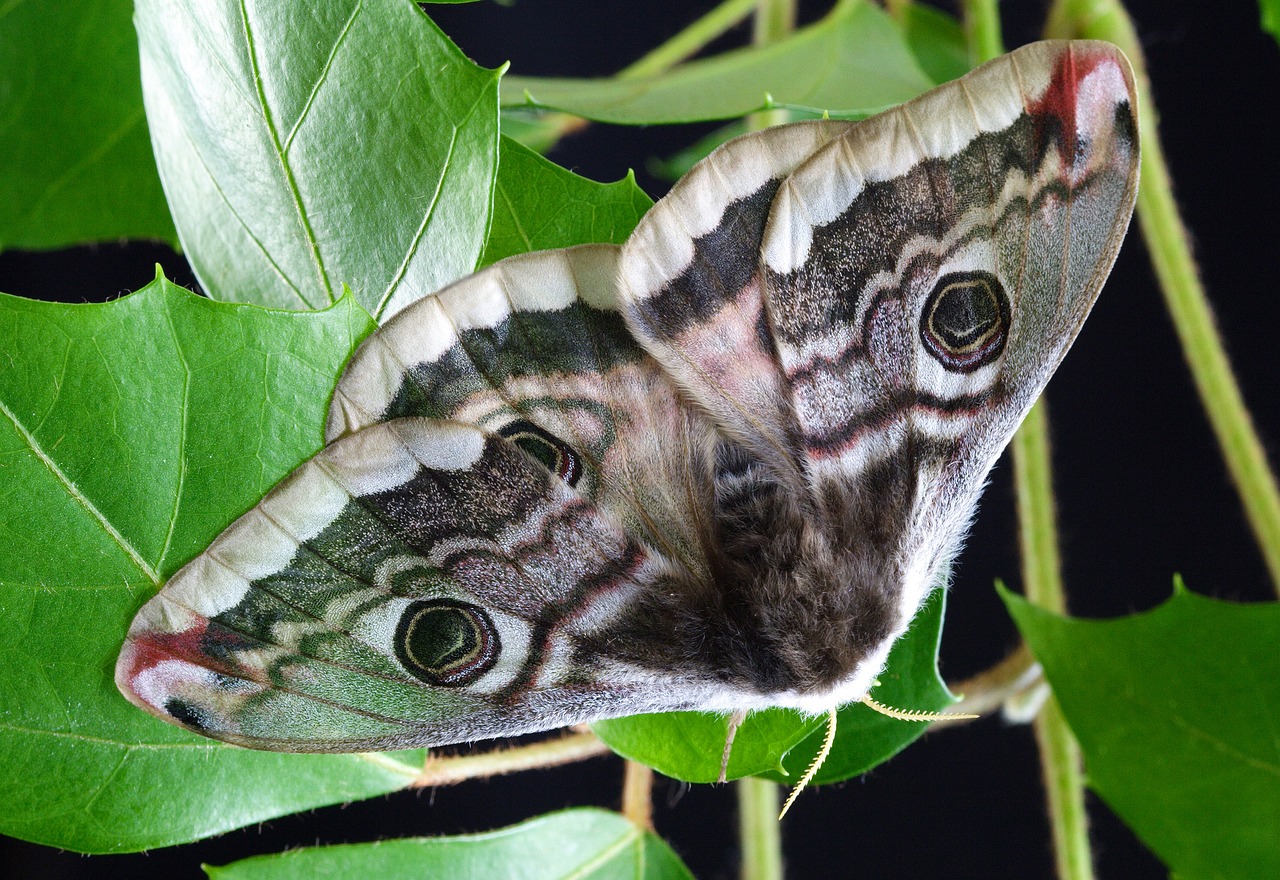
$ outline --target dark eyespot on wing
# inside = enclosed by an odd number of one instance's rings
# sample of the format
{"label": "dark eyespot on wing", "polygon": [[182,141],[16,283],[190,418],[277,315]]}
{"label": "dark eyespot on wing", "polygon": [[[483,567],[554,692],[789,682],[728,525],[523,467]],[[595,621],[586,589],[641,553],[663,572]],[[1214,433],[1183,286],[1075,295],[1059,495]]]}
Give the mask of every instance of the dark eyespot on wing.
{"label": "dark eyespot on wing", "polygon": [[997,359],[1003,351],[1007,341],[1010,316],[1009,300],[1003,286],[997,277],[989,272],[974,270],[950,273],[940,278],[926,301],[920,317],[920,337],[928,352],[947,369],[956,372],[971,372]]}
{"label": "dark eyespot on wing", "polygon": [[396,655],[411,674],[429,684],[445,687],[460,687],[473,682],[494,666],[501,652],[501,643],[497,630],[488,614],[481,607],[468,603],[438,599],[414,602],[403,612],[397,630],[394,644]]}
{"label": "dark eyespot on wing", "polygon": [[527,420],[516,420],[504,426],[498,433],[512,442],[538,461],[569,486],[576,486],[582,474],[582,461],[577,452],[564,441],[537,425]]}

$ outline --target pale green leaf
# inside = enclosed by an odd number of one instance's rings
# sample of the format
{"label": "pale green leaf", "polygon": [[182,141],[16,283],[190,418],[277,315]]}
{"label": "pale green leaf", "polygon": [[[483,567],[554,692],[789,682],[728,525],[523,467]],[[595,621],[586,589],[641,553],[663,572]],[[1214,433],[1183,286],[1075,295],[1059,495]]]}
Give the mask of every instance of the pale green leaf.
{"label": "pale green leaf", "polygon": [[692,876],[665,842],[616,814],[594,809],[575,809],[544,816],[498,831],[452,837],[405,839],[363,844],[302,849],[274,855],[251,858],[222,867],[205,867],[210,880],[278,880],[375,877],[381,880],[407,880],[427,877],[450,878],[497,878],[519,880],[692,880]]}
{"label": "pale green leaf", "polygon": [[912,3],[906,7],[904,26],[907,43],[919,64],[934,82],[940,84],[960,77],[971,69],[969,54],[963,27],[953,16],[920,3]]}
{"label": "pale green leaf", "polygon": [[350,296],[323,313],[291,313],[209,302],[159,279],[140,292],[104,305],[59,305],[0,295],[0,530],[0,813],[0,833],[87,853],[130,851],[192,840],[283,814],[394,790],[408,783],[416,771],[397,756],[300,756],[247,751],[204,739],[152,718],[127,703],[113,685],[113,668],[129,622],[139,605],[263,492],[320,446],[325,408],[337,371],[372,322]]}
{"label": "pale green leaf", "polygon": [[527,105],[565,111],[599,121],[632,124],[673,123],[732,118],[770,106],[826,111],[846,117],[864,116],[911,99],[934,85],[907,48],[903,35],[883,11],[865,0],[840,3],[826,18],[778,42],[761,47],[751,47],[684,64],[654,77],[634,79],[573,79],[507,76],[502,83],[502,103],[511,106]]}
{"label": "pale green leaf", "polygon": [[488,224],[497,155],[497,73],[472,65],[415,5],[404,0],[353,0],[316,4],[175,0],[138,0],[137,11],[144,99],[158,162],[184,248],[205,290],[214,298],[293,308],[320,308],[338,299],[344,283],[379,321],[476,267]]}
{"label": "pale green leaf", "polygon": [[553,163],[513,140],[503,138],[493,219],[481,264],[486,265],[514,254],[586,243],[623,243],[652,202],[637,185],[632,175],[611,184],[602,184],[581,177]]}

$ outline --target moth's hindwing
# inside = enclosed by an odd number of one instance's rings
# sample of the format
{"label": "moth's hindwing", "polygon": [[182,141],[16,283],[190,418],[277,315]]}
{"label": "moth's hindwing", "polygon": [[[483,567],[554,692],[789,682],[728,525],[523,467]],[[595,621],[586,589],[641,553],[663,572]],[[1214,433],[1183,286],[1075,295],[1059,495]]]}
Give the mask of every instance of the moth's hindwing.
{"label": "moth's hindwing", "polygon": [[507,735],[603,717],[697,706],[700,686],[657,687],[651,673],[592,653],[593,640],[663,571],[663,564],[514,442],[462,423],[408,417],[377,424],[342,437],[292,474],[178,574],[137,614],[117,667],[117,684],[129,699],[156,715],[210,736],[253,747],[301,751],[393,749]]}
{"label": "moth's hindwing", "polygon": [[329,439],[384,419],[417,416],[465,421],[510,438],[562,473],[568,482],[636,537],[659,549],[690,570],[706,576],[705,546],[710,532],[706,495],[711,465],[704,451],[712,446],[710,423],[681,399],[667,372],[635,342],[618,309],[616,289],[618,246],[592,245],[511,257],[406,308],[356,351],[335,392],[326,433]]}

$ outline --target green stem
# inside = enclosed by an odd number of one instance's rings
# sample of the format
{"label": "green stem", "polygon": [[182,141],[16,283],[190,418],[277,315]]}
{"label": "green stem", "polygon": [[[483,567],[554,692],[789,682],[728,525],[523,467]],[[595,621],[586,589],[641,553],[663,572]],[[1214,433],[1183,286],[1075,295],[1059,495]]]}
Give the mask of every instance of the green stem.
{"label": "green stem", "polygon": [[[1065,593],[1061,579],[1053,493],[1048,423],[1043,400],[1034,407],[1015,436],[1012,445],[1024,587],[1028,602],[1060,614],[1066,613]],[[1033,722],[1040,757],[1059,880],[1090,880],[1094,877],[1088,833],[1082,763],[1077,744],[1052,695]]]}
{"label": "green stem", "polygon": [[1052,829],[1057,876],[1062,880],[1093,880],[1094,874],[1088,829],[1081,753],[1077,742],[1060,710],[1055,697],[1050,695],[1032,724],[1040,754]]}
{"label": "green stem", "polygon": [[891,17],[900,23],[904,22],[908,9],[912,4],[912,0],[884,0],[885,9]]}
{"label": "green stem", "polygon": [[1280,493],[1224,349],[1191,250],[1189,237],[1174,200],[1170,175],[1158,135],[1158,119],[1141,49],[1132,22],[1118,0],[1058,0],[1051,9],[1046,35],[1061,37],[1087,37],[1107,40],[1121,47],[1133,65],[1138,92],[1138,113],[1142,150],[1137,210],[1139,223],[1158,280],[1196,386],[1278,595],[1280,591]]}
{"label": "green stem", "polygon": [[998,7],[998,0],[962,0],[961,4],[971,64],[975,66],[987,62],[1004,53],[1001,25]]}
{"label": "green stem", "polygon": [[1024,587],[1028,601],[1059,614],[1066,613],[1066,601],[1060,571],[1060,559],[1058,551],[1046,405],[1042,400],[1031,409],[1012,442],[1013,463]]}
{"label": "green stem", "polygon": [[781,824],[777,817],[779,806],[779,793],[777,784],[769,780],[749,777],[736,781],[739,809],[739,834],[742,850],[742,880],[779,880],[783,877],[781,841]]}
{"label": "green stem", "polygon": [[[784,38],[794,30],[796,19],[796,0],[756,0],[757,7],[753,25],[753,44],[760,46],[772,43]],[[752,113],[747,118],[747,128],[752,131],[759,130],[791,121],[791,113],[785,109],[775,108]]]}
{"label": "green stem", "polygon": [[766,45],[783,38],[795,29],[796,15],[796,0],[756,0],[757,10],[753,23],[753,43],[757,45]]}
{"label": "green stem", "polygon": [[725,0],[709,12],[689,25],[677,34],[618,73],[617,79],[635,79],[660,74],[695,54],[712,41],[743,20],[754,11],[761,0]]}

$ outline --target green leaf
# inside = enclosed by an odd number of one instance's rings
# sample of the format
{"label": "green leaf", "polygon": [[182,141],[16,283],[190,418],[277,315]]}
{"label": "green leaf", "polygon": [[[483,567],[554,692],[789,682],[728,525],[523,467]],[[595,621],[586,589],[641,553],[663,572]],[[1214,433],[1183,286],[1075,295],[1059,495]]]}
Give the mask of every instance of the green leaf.
{"label": "green leaf", "polygon": [[493,218],[481,265],[487,265],[514,254],[586,243],[604,242],[621,244],[653,202],[637,185],[632,174],[612,184],[603,184],[583,178],[553,163],[515,141],[503,137]]}
{"label": "green leaf", "polygon": [[746,119],[739,119],[728,123],[713,131],[683,149],[664,159],[652,159],[647,164],[647,170],[656,177],[674,182],[684,175],[696,164],[725,142],[735,137],[748,133],[751,129]]}
{"label": "green leaf", "polygon": [[[617,719],[594,724],[592,729],[617,753],[653,767],[668,776],[691,782],[711,782],[718,779],[727,730],[725,717],[703,713],[673,713]],[[735,736],[727,778],[760,775],[794,782],[804,772],[822,740],[826,719],[806,718],[796,711],[776,709],[750,714]],[[894,646],[880,684],[872,693],[879,701],[902,709],[939,710],[955,702],[936,672],[936,660],[945,606],[945,590],[935,590],[909,630]],[[836,742],[815,781],[835,782],[864,772],[896,754],[924,733],[927,725],[890,719],[858,703],[840,709]]]}
{"label": "green leaf", "polygon": [[131,237],[178,241],[157,173],[143,111],[132,0],[105,0],[94,3],[10,3],[0,14],[0,206],[0,250],[11,248],[45,249],[85,242]]}
{"label": "green leaf", "polygon": [[413,757],[281,755],[224,746],[155,720],[127,703],[113,685],[114,661],[135,610],[166,579],[284,475],[321,445],[324,413],[337,371],[372,322],[349,295],[323,313],[291,313],[209,302],[159,279],[137,293],[104,305],[61,305],[0,296],[0,518],[0,833],[83,852],[132,851],[196,839],[283,814],[395,790],[414,777]]}
{"label": "green leaf", "polygon": [[1280,876],[1280,853],[1275,844],[1280,822],[1280,748],[1276,720],[1280,699],[1280,603],[1237,604],[1199,597],[1179,587],[1171,599],[1153,611],[1115,620],[1090,621],[1058,617],[1002,589],[1001,597],[1043,668],[1065,716],[1081,745],[1090,786],[1180,878],[1255,878]]}
{"label": "green leaf", "polygon": [[497,73],[472,65],[414,4],[401,0],[348,0],[317,4],[172,0],[137,0],[137,23],[142,59],[143,92],[157,159],[185,250],[205,290],[214,298],[293,308],[319,308],[339,299],[344,283],[379,321],[476,267],[488,224],[497,156]]}
{"label": "green leaf", "polygon": [[1276,40],[1280,42],[1280,0],[1259,0],[1261,27],[1273,36]]}
{"label": "green leaf", "polygon": [[692,875],[663,841],[616,814],[596,809],[574,809],[539,817],[502,830],[452,837],[407,839],[305,849],[247,859],[222,867],[205,866],[210,880],[291,880],[295,878],[344,878],[375,877],[385,880],[431,877],[508,878],[518,880],[692,880]]}
{"label": "green leaf", "polygon": [[907,43],[912,53],[923,69],[935,83],[941,84],[962,76],[971,69],[968,50],[963,27],[959,21],[952,16],[928,6],[914,3],[906,6],[904,26]]}
{"label": "green leaf", "polygon": [[841,116],[864,116],[913,98],[934,84],[913,58],[899,30],[882,10],[863,0],[840,3],[826,18],[782,40],[762,47],[751,47],[687,63],[658,76],[638,79],[571,79],[507,76],[502,85],[503,105],[529,105],[568,112],[599,121],[629,124],[676,123],[731,118],[771,106],[831,112]]}

